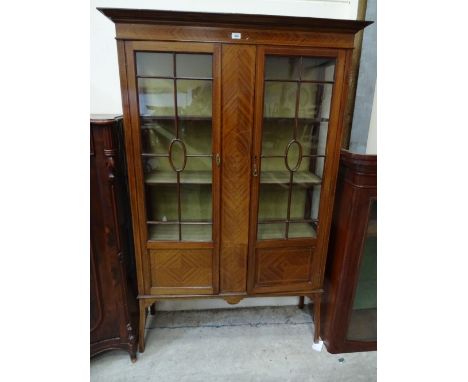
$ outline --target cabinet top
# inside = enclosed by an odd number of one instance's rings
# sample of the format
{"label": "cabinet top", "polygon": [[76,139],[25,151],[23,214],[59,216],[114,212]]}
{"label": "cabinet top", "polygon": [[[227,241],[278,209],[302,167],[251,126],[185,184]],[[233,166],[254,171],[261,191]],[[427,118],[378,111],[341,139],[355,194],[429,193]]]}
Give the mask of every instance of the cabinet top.
{"label": "cabinet top", "polygon": [[90,124],[97,125],[103,125],[112,124],[117,120],[121,118],[121,114],[91,114],[90,117]]}
{"label": "cabinet top", "polygon": [[188,12],[182,11],[149,10],[137,9],[110,8],[96,8],[115,23],[131,23],[167,25],[203,26],[238,27],[249,27],[269,29],[302,30],[306,31],[325,32],[356,33],[374,22],[368,21],[301,17],[247,14],[221,13]]}

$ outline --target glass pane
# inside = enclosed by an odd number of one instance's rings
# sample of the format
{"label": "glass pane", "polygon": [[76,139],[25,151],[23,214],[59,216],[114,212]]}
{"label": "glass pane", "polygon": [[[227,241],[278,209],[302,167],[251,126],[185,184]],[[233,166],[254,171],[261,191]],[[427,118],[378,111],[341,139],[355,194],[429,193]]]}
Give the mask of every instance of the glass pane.
{"label": "glass pane", "polygon": [[289,228],[288,237],[291,238],[316,238],[316,230],[313,224],[314,223],[291,223],[289,224]]}
{"label": "glass pane", "polygon": [[177,193],[176,184],[158,184],[157,186],[149,185],[146,186],[146,194],[147,216],[148,220],[165,222],[178,220]]}
{"label": "glass pane", "polygon": [[311,188],[311,211],[310,218],[313,219],[318,220],[319,212],[320,201],[321,187],[319,186],[315,186]]}
{"label": "glass pane", "polygon": [[267,56],[265,63],[265,79],[297,80],[299,79],[299,64],[300,58],[298,57]]}
{"label": "glass pane", "polygon": [[347,338],[351,340],[369,341],[373,341],[377,339],[377,202],[373,201],[371,206],[367,232],[364,245],[363,250],[359,273],[357,287],[354,299],[350,322],[347,334]]}
{"label": "glass pane", "polygon": [[333,86],[330,82],[334,82],[335,59],[325,58],[267,56],[265,62],[264,103],[262,133],[262,143],[258,222],[258,236],[264,238],[283,237],[283,232],[277,228],[283,224],[266,224],[265,220],[289,219],[286,235],[291,238],[296,237],[315,238],[318,224],[321,185],[325,161],[327,136]]}
{"label": "glass pane", "polygon": [[323,177],[323,174],[325,162],[325,158],[323,157],[316,157],[314,158],[310,158],[310,164],[311,172],[320,179],[324,178]]}
{"label": "glass pane", "polygon": [[185,241],[212,241],[212,225],[210,224],[199,225],[191,224],[181,224],[182,240]]}
{"label": "glass pane", "polygon": [[297,139],[301,144],[303,148],[303,155],[326,155],[326,146],[328,127],[328,122],[309,122],[306,120],[299,122],[298,126]]}
{"label": "glass pane", "polygon": [[142,150],[142,153],[161,154],[169,154],[169,146],[171,142],[175,137],[175,125],[174,120],[157,120],[148,122],[144,121],[141,122]]}
{"label": "glass pane", "polygon": [[137,75],[140,76],[172,77],[174,76],[173,69],[173,57],[172,53],[159,53],[141,52],[137,52],[136,57]]}
{"label": "glass pane", "polygon": [[314,119],[329,118],[330,106],[332,90],[332,84],[301,83],[299,110],[299,118],[310,118]]}
{"label": "glass pane", "polygon": [[259,207],[258,218],[259,222],[266,220],[278,219],[287,220],[287,215],[288,191],[288,186],[283,185],[265,184],[260,184],[260,190]]}
{"label": "glass pane", "polygon": [[298,185],[294,184],[292,188],[291,201],[290,220],[311,219],[318,219],[318,214],[320,198],[320,191],[321,187],[319,185],[309,186]]}
{"label": "glass pane", "polygon": [[185,147],[184,143],[180,140],[173,140],[171,144],[170,156],[169,158],[172,165],[173,170],[177,172],[183,171],[185,169],[186,159],[187,159],[186,154]]}
{"label": "glass pane", "polygon": [[143,166],[143,170],[145,174],[145,182],[150,184],[165,183],[176,183],[176,174],[170,165],[169,158],[167,157],[144,157],[142,161]]}
{"label": "glass pane", "polygon": [[297,168],[298,169],[301,164],[302,159],[302,155],[301,153],[302,147],[298,141],[294,140],[292,140],[288,145],[285,161],[285,164],[289,170],[294,172]]}
{"label": "glass pane", "polygon": [[284,158],[262,158],[261,163],[261,178],[259,182],[269,184],[288,183],[290,180],[290,173],[287,169],[285,163]]}
{"label": "glass pane", "polygon": [[178,108],[177,112],[179,117],[183,116],[184,117],[190,116],[191,117],[211,117],[212,113],[212,80],[177,80],[177,102]]}
{"label": "glass pane", "polygon": [[187,150],[187,154],[191,155],[200,154],[207,155],[212,153],[212,142],[211,119],[206,120],[179,120],[179,136],[185,143]]}
{"label": "glass pane", "polygon": [[257,238],[258,240],[271,239],[281,239],[285,238],[285,228],[286,224],[284,223],[275,223],[273,224],[258,224],[258,231]]}
{"label": "glass pane", "polygon": [[208,54],[176,54],[176,73],[177,77],[202,78],[212,78],[212,55]]}
{"label": "glass pane", "polygon": [[168,79],[138,78],[139,107],[141,116],[163,116],[174,117],[175,115],[174,98],[174,80]]}
{"label": "glass pane", "polygon": [[187,164],[185,169],[183,172],[183,176],[190,172],[196,172],[199,176],[204,178],[207,177],[207,181],[203,181],[203,183],[211,183],[211,175],[212,157],[191,157],[187,159]]}
{"label": "glass pane", "polygon": [[168,240],[172,241],[175,240],[179,240],[179,228],[178,224],[157,224],[155,225],[148,225],[148,240]]}
{"label": "glass pane", "polygon": [[280,119],[282,118],[275,119],[268,118],[264,120],[262,138],[262,155],[285,155],[285,152],[288,142],[292,139],[295,122],[293,119]]}
{"label": "glass pane", "polygon": [[271,82],[265,81],[264,106],[264,117],[282,117],[293,118],[295,115],[296,95],[298,87],[297,83],[285,82]]}
{"label": "glass pane", "polygon": [[302,187],[295,185],[292,187],[291,198],[290,219],[310,219],[311,198],[311,193],[309,189],[305,187]]}
{"label": "glass pane", "polygon": [[[181,179],[181,221],[187,222],[202,221],[211,221],[212,217],[212,192],[211,184],[193,184],[185,183],[183,179]],[[182,174],[180,178],[184,178]]]}
{"label": "glass pane", "polygon": [[[212,80],[195,79],[212,77],[212,54],[153,53],[139,52],[136,59],[137,63],[139,106],[141,122],[142,162],[145,178],[145,193],[148,224],[148,236],[150,240],[212,241],[212,233]],[[178,77],[194,78],[185,79],[141,78],[144,77],[173,77],[176,73]],[[174,74],[174,56],[176,67]]]}
{"label": "glass pane", "polygon": [[303,60],[301,78],[302,80],[325,81],[334,81],[335,59],[325,58],[318,58],[304,57]]}

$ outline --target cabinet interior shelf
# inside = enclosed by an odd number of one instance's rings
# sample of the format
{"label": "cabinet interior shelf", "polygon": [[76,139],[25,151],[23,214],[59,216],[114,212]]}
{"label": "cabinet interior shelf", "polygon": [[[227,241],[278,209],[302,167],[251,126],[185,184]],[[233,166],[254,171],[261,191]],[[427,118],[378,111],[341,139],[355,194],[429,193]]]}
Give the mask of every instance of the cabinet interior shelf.
{"label": "cabinet interior shelf", "polygon": [[[192,225],[188,224],[182,224],[181,229],[182,241],[212,242],[212,225],[204,224],[205,225],[195,224]],[[173,225],[148,225],[148,240],[153,241],[179,241],[179,227],[178,223]]]}
{"label": "cabinet interior shelf", "polygon": [[[329,118],[320,118],[302,117],[298,117],[297,119],[299,123],[327,123],[329,122]],[[294,121],[296,118],[293,116],[283,116],[285,117],[279,116],[266,116],[262,119],[266,122],[279,122],[284,120],[287,121]]]}
{"label": "cabinet interior shelf", "polygon": [[[258,228],[257,240],[278,239],[285,239],[285,224],[263,224],[259,221]],[[302,237],[312,238],[316,238],[316,232],[312,225],[308,223],[289,223],[289,238]]]}
{"label": "cabinet interior shelf", "polygon": [[[180,182],[182,184],[212,184],[212,171],[181,171]],[[164,172],[160,171],[158,172],[153,172],[146,175],[145,180],[145,184],[175,184],[177,181],[175,172],[171,171]],[[289,173],[282,171],[263,171],[261,175],[260,183],[265,184],[289,184]],[[295,184],[312,185],[321,184],[321,178],[310,172],[295,172],[293,180]]]}
{"label": "cabinet interior shelf", "polygon": [[[170,115],[168,116],[140,116],[142,122],[147,122],[168,121],[175,120],[175,115]],[[177,118],[180,121],[196,121],[207,122],[212,120],[212,116],[184,116],[178,115]]]}
{"label": "cabinet interior shelf", "polygon": [[[289,172],[283,171],[261,171],[261,178],[260,182],[263,184],[289,184],[290,176]],[[311,172],[301,171],[299,172],[294,172],[293,183],[298,184],[313,185],[321,183],[321,178]]]}
{"label": "cabinet interior shelf", "polygon": [[[212,175],[211,171],[185,171],[181,172],[180,181],[181,184],[212,184]],[[146,175],[145,180],[145,184],[176,184],[177,182],[176,173],[172,171],[160,171],[158,172],[153,172]]]}
{"label": "cabinet interior shelf", "polygon": [[[142,122],[153,122],[162,121],[175,120],[175,115],[154,116],[142,115],[140,117]],[[212,120],[212,116],[190,116],[178,115],[177,118],[180,121],[197,121],[206,122]],[[317,118],[299,117],[297,119],[299,123],[328,123],[330,118]],[[294,121],[296,117],[284,116],[276,116],[274,117],[264,117],[264,121],[268,122]]]}

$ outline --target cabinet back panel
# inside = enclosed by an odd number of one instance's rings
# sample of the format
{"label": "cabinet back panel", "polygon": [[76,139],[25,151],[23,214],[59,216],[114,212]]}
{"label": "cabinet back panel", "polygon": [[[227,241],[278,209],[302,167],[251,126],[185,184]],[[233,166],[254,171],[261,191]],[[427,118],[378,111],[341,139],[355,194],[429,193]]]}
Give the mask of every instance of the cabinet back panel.
{"label": "cabinet back panel", "polygon": [[246,290],[247,263],[249,232],[250,185],[251,165],[251,148],[254,107],[255,66],[256,50],[255,46],[222,45],[222,76],[223,80],[222,97],[223,101],[222,168],[222,193],[220,271],[220,292],[242,292]]}

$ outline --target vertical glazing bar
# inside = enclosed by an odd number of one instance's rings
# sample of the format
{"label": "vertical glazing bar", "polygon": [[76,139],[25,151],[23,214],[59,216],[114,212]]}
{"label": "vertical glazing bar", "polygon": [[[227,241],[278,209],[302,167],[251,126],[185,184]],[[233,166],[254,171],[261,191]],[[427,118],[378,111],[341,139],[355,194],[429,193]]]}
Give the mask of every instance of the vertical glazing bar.
{"label": "vertical glazing bar", "polygon": [[298,124],[298,114],[300,102],[301,82],[302,74],[302,70],[303,60],[301,55],[299,65],[299,79],[297,85],[296,103],[295,106],[295,121],[294,125],[293,136],[294,140],[295,140],[297,136]]}
{"label": "vertical glazing bar", "polygon": [[[175,115],[175,119],[176,139],[179,139],[178,114],[177,97],[177,83],[176,76],[177,78],[176,67],[176,55],[177,54],[173,53],[173,71],[174,79],[173,77],[174,99]],[[182,239],[181,230],[181,201],[180,178],[180,172],[178,171],[176,172],[177,178],[177,194],[178,216],[178,233],[179,241],[183,240]]]}
{"label": "vertical glazing bar", "polygon": [[[299,65],[299,80],[297,84],[297,89],[295,109],[295,117],[293,133],[293,138],[295,141],[297,137],[298,125],[298,116],[300,100],[301,83],[302,73],[303,59],[301,55]],[[290,170],[290,174],[288,196],[287,216],[286,227],[285,238],[287,239],[289,235],[289,227],[290,215],[291,201],[293,182],[294,172]]]}
{"label": "vertical glazing bar", "polygon": [[181,199],[180,180],[180,172],[177,172],[177,187],[178,207],[178,223],[179,241],[183,240],[182,239],[181,230]]}
{"label": "vertical glazing bar", "polygon": [[174,97],[175,117],[175,121],[176,135],[176,139],[180,138],[179,137],[178,117],[178,113],[177,96],[177,83],[176,76],[177,78],[176,67],[176,56],[174,52],[173,55],[173,70],[174,76],[173,80],[174,90]]}
{"label": "vertical glazing bar", "polygon": [[289,187],[288,192],[288,197],[287,216],[286,227],[285,238],[287,239],[289,234],[289,230],[290,212],[291,204],[292,188],[294,172],[292,171],[290,171]]}

